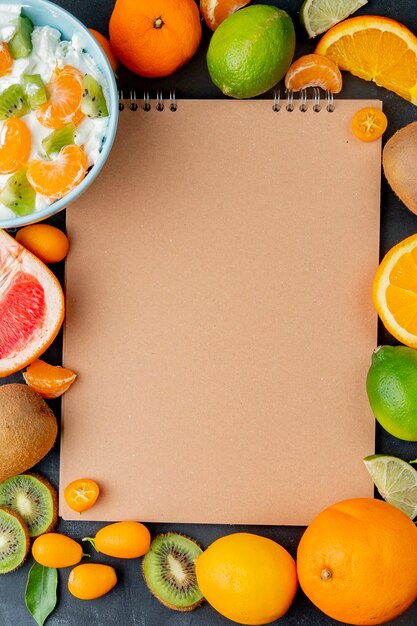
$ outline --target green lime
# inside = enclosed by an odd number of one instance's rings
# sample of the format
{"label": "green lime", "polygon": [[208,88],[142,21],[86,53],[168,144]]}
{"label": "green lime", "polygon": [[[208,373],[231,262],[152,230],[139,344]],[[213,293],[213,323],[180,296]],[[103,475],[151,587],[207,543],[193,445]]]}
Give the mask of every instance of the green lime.
{"label": "green lime", "polygon": [[207,55],[207,63],[210,76],[215,85],[226,95],[236,98],[250,98],[265,92],[281,80],[290,66],[295,51],[295,32],[291,17],[284,11],[270,5],[254,5],[242,9],[229,16],[215,31],[211,39]]}
{"label": "green lime", "polygon": [[409,441],[417,441],[417,350],[403,346],[381,346],[373,353],[371,366],[367,375],[366,388],[370,404],[375,417],[385,430],[397,438]]}
{"label": "green lime", "polygon": [[417,471],[406,462],[394,456],[376,454],[367,457],[363,459],[366,467],[374,482],[380,494],[385,501],[399,509],[413,520],[417,515]]}
{"label": "green lime", "polygon": [[319,34],[324,32],[353,13],[366,4],[368,0],[305,0],[300,10],[300,19],[310,37],[314,37]]}

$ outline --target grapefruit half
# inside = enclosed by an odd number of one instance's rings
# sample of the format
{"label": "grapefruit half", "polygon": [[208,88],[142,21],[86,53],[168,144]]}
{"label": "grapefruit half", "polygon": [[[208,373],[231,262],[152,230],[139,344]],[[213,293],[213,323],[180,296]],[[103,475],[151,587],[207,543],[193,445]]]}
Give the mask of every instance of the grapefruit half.
{"label": "grapefruit half", "polygon": [[49,346],[56,336],[62,324],[65,308],[63,291],[58,281],[51,271],[38,259],[17,242],[4,231],[0,229],[0,378],[18,371],[38,358]]}

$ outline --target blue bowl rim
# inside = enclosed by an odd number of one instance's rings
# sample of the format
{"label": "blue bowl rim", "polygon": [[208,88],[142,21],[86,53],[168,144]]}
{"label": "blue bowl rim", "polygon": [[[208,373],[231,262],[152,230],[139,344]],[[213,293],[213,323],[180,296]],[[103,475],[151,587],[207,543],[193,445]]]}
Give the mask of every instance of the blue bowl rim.
{"label": "blue bowl rim", "polygon": [[94,60],[100,59],[100,63],[97,63],[102,71],[108,84],[109,100],[109,107],[110,113],[105,142],[97,160],[82,182],[63,198],[55,201],[47,207],[28,215],[5,220],[0,219],[0,228],[11,229],[38,222],[50,217],[64,209],[84,192],[93,182],[100,172],[111,150],[116,134],[118,119],[118,94],[115,76],[107,57],[98,42],[81,21],[67,10],[48,0],[22,0],[9,0],[9,3],[22,5],[22,10],[28,8],[35,11],[40,6],[50,11],[60,14],[82,30],[93,52],[89,52]]}

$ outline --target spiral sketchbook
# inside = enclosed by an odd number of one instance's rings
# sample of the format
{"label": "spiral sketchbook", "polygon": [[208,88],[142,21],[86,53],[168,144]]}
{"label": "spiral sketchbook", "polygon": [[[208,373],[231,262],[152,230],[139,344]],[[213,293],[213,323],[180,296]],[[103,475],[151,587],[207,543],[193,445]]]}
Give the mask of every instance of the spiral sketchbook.
{"label": "spiral sketchbook", "polygon": [[[60,489],[78,477],[91,477],[101,485],[102,493],[94,508],[82,514],[82,519],[206,523],[305,525],[324,507],[347,497],[373,497],[373,485],[361,460],[374,451],[374,421],[365,392],[366,375],[377,339],[377,318],[371,302],[371,285],[379,254],[381,141],[363,144],[350,131],[352,115],[363,106],[382,107],[379,101],[338,100],[333,107],[311,102],[206,100],[159,100],[122,103],[117,138],[108,161],[95,183],[67,212],[67,228],[72,246],[66,262],[67,311],[64,334],[64,365],[78,373],[78,379],[63,398]],[[66,519],[80,519],[61,499],[60,514]]]}

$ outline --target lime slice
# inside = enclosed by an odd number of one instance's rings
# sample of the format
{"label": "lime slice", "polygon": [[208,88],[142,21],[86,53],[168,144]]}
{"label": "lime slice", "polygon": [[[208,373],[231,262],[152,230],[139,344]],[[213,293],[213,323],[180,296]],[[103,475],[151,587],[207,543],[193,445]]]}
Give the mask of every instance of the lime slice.
{"label": "lime slice", "polygon": [[394,456],[376,454],[367,457],[363,459],[366,467],[372,478],[380,494],[384,500],[402,511],[413,520],[417,515],[417,471],[408,463]]}
{"label": "lime slice", "polygon": [[353,13],[366,4],[368,0],[305,0],[300,10],[300,19],[310,37],[314,37],[319,34],[324,32]]}

